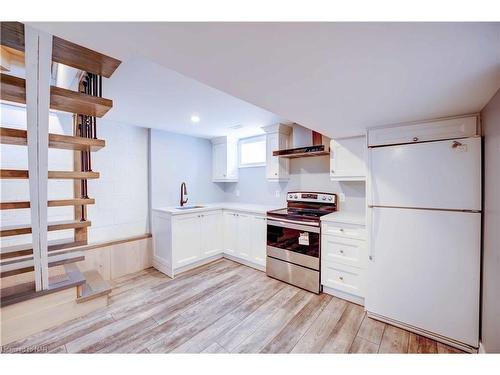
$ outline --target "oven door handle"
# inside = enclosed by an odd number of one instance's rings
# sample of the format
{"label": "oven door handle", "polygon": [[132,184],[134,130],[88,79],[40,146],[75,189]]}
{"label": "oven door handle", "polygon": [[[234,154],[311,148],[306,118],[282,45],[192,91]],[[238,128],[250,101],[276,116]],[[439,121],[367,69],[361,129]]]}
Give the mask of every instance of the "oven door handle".
{"label": "oven door handle", "polygon": [[268,217],[267,224],[268,225],[269,225],[286,228],[299,230],[302,231],[316,233],[320,233],[320,228],[317,226],[311,226],[300,224],[286,220],[276,220],[269,218]]}

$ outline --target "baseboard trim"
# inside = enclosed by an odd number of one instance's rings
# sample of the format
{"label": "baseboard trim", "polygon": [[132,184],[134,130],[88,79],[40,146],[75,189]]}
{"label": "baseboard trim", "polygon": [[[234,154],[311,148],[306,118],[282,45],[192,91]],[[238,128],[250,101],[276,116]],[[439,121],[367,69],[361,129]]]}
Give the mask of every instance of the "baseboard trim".
{"label": "baseboard trim", "polygon": [[359,305],[364,306],[364,298],[359,296],[357,296],[341,291],[334,289],[329,287],[323,286],[323,292],[330,295],[337,297]]}
{"label": "baseboard trim", "polygon": [[212,262],[216,260],[220,259],[223,257],[222,253],[219,253],[212,256],[200,260],[192,263],[185,266],[173,269],[172,274],[173,275],[169,277],[175,277],[175,275],[182,273],[186,271],[194,269]]}
{"label": "baseboard trim", "polygon": [[265,266],[260,265],[234,256],[224,253],[223,256],[223,257],[227,259],[244,265],[258,270],[263,272],[267,271],[266,270]]}
{"label": "baseboard trim", "polygon": [[173,271],[171,265],[166,263],[161,259],[159,257],[153,256],[153,266],[154,268],[168,276],[168,277],[173,278]]}
{"label": "baseboard trim", "polygon": [[418,328],[374,313],[367,311],[367,316],[374,319],[406,330],[434,340],[445,344],[459,349],[469,353],[478,353],[478,348],[473,347],[467,344],[462,343],[458,341],[424,330]]}
{"label": "baseboard trim", "polygon": [[480,342],[478,352],[480,354],[486,354],[488,353],[485,347],[482,342]]}

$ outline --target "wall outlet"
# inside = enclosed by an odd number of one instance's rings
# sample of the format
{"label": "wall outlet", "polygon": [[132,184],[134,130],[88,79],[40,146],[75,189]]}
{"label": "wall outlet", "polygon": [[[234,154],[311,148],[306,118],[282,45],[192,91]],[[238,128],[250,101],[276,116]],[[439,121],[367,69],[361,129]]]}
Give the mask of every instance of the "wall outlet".
{"label": "wall outlet", "polygon": [[345,202],[345,195],[344,193],[340,193],[339,196],[339,201],[341,202]]}
{"label": "wall outlet", "polygon": [[236,189],[235,192],[236,197],[239,197],[240,196],[240,192],[239,189]]}
{"label": "wall outlet", "polygon": [[279,198],[280,196],[280,190],[276,190],[275,193],[275,197]]}

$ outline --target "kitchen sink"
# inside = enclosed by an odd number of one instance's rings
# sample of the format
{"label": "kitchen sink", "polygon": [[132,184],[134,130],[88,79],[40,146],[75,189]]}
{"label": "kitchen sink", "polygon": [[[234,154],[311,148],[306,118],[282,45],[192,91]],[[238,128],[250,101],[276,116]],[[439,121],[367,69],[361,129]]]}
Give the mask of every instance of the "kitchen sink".
{"label": "kitchen sink", "polygon": [[196,205],[192,205],[188,206],[177,207],[175,208],[179,210],[194,209],[199,208],[203,208],[206,206]]}

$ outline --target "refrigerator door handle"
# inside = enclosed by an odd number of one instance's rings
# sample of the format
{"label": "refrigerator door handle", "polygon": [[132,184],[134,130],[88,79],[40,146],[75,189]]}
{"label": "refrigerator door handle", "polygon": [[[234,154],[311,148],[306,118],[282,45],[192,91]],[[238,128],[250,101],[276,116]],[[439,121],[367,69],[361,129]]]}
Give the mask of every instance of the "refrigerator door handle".
{"label": "refrigerator door handle", "polygon": [[370,206],[371,213],[370,214],[370,228],[369,249],[369,259],[370,261],[374,261],[375,255],[374,249],[375,241],[375,234],[378,230],[378,220],[374,220],[375,210],[374,206]]}

